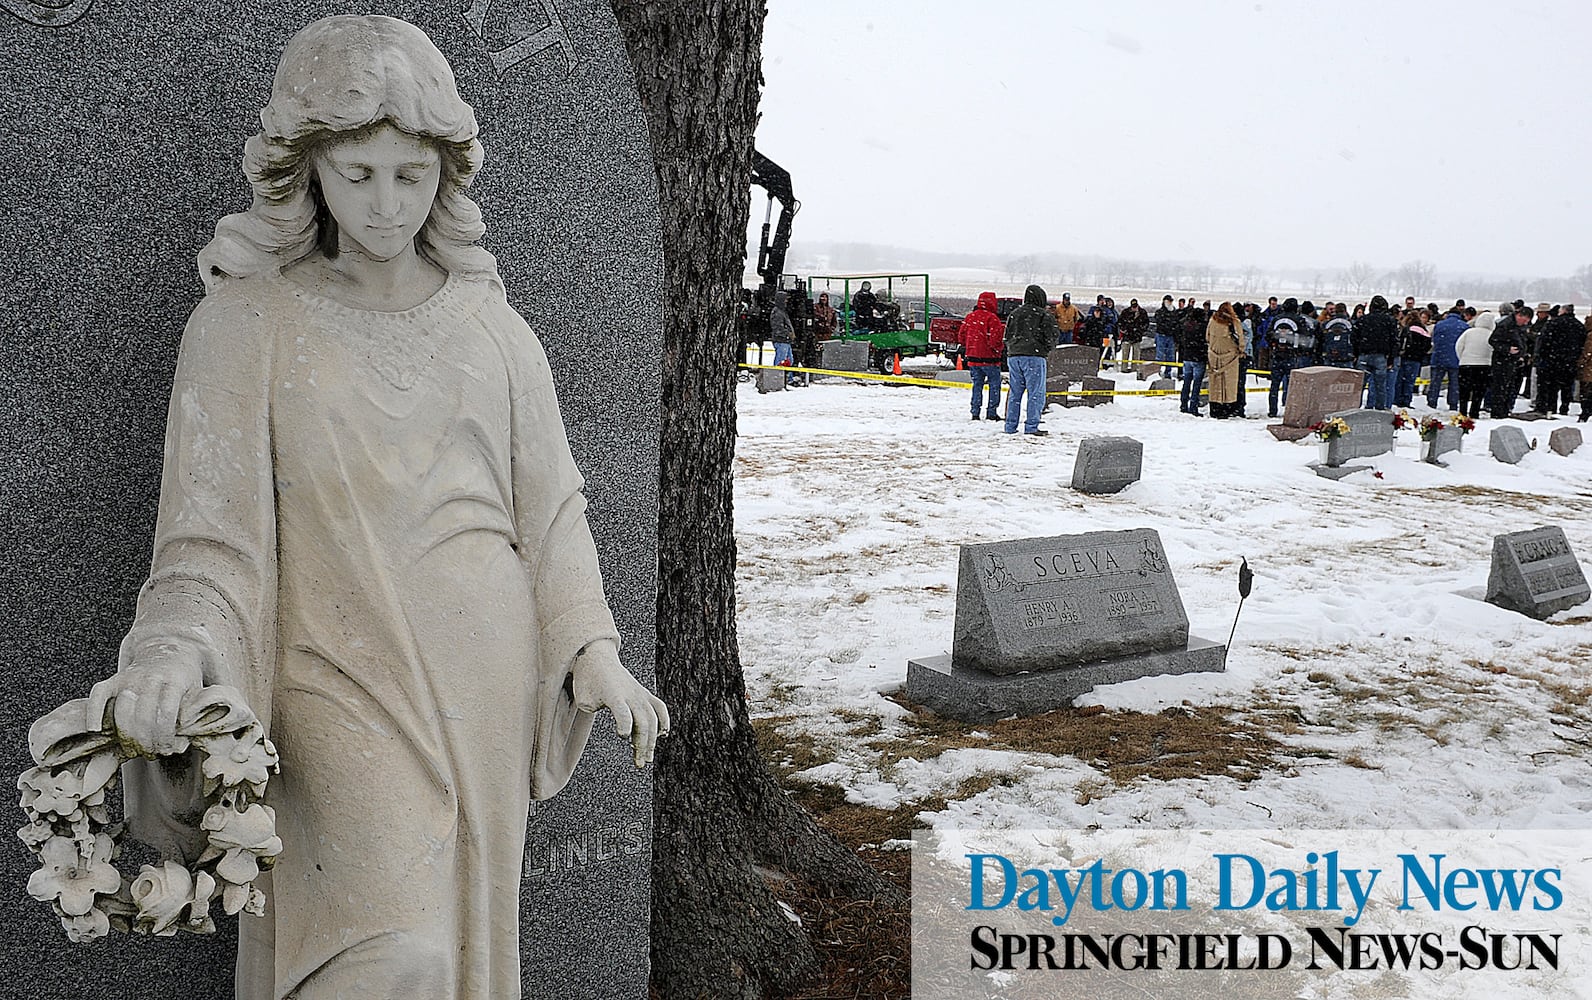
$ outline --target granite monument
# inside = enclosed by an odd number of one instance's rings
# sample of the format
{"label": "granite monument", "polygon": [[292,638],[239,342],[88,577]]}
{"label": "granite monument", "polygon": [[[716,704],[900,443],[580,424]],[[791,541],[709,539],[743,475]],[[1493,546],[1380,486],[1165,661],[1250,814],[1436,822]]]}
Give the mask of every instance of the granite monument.
{"label": "granite monument", "polygon": [[1545,619],[1556,613],[1592,599],[1592,590],[1562,528],[1558,526],[1544,526],[1534,529],[1495,536],[1485,600],[1490,603],[1539,619]]}
{"label": "granite monument", "polygon": [[1310,433],[1309,428],[1330,414],[1358,407],[1364,384],[1364,374],[1358,371],[1327,366],[1310,366],[1290,371],[1282,423],[1269,425],[1267,429],[1277,440],[1294,441],[1302,439]]}
{"label": "granite monument", "polygon": [[938,713],[973,723],[1014,715],[1039,714],[1065,705],[1095,686],[1155,675],[1225,669],[1226,646],[1190,635],[1188,619],[1158,535],[1151,528],[963,545],[960,555],[953,643],[950,654],[909,661],[907,697]]}

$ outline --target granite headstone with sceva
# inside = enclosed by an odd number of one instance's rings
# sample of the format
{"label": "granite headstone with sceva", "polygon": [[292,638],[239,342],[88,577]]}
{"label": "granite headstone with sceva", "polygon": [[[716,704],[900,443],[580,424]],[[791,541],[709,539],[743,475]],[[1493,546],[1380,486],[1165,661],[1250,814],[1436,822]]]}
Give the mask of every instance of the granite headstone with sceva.
{"label": "granite headstone with sceva", "polygon": [[1363,388],[1365,375],[1359,371],[1328,366],[1311,366],[1290,371],[1282,422],[1266,428],[1277,440],[1296,441],[1308,436],[1310,428],[1330,414],[1358,407]]}
{"label": "granite headstone with sceva", "polygon": [[1581,429],[1572,427],[1560,427],[1551,432],[1549,436],[1549,449],[1560,456],[1568,456],[1581,446],[1583,439]]}
{"label": "granite headstone with sceva", "polygon": [[868,372],[869,344],[865,341],[832,340],[824,341],[821,350],[821,366],[832,371]]}
{"label": "granite headstone with sceva", "polygon": [[1087,438],[1080,442],[1070,486],[1075,490],[1091,494],[1111,494],[1119,492],[1142,477],[1143,443],[1133,438],[1124,436],[1096,436]]}
{"label": "granite headstone with sceva", "polygon": [[[0,433],[8,443],[0,524],[0,661],[9,665],[0,768],[10,779],[30,764],[24,733],[29,723],[112,673],[150,564],[166,417],[179,338],[203,292],[194,259],[222,216],[247,207],[251,193],[239,167],[245,140],[256,134],[284,42],[311,21],[333,13],[395,12],[422,28],[444,53],[480,123],[485,162],[469,193],[481,206],[510,302],[536,329],[546,349],[572,450],[583,475],[601,568],[630,671],[650,683],[655,649],[656,529],[660,426],[661,234],[651,142],[611,5],[593,0],[527,0],[511,4],[426,0],[402,4],[290,0],[270,4],[185,0],[135,6],[94,0],[6,0],[0,19],[0,87],[8,97],[0,128],[6,271],[0,290],[5,342]],[[637,770],[605,713],[569,787],[534,809],[528,830],[520,923],[525,996],[536,998],[643,998],[647,994],[652,808],[650,772]],[[153,940],[117,935],[93,947],[69,945],[52,913],[25,893],[32,859],[21,849],[4,852],[0,914],[8,975],[27,974],[25,995],[36,1000],[99,997],[181,1000],[232,995],[235,932],[228,920],[217,935]]]}
{"label": "granite headstone with sceva", "polygon": [[1495,536],[1486,596],[1487,602],[1539,619],[1545,619],[1556,613],[1592,599],[1592,590],[1562,528],[1558,526],[1544,526],[1534,529]]}
{"label": "granite headstone with sceva", "polygon": [[970,722],[981,722],[1012,715],[1039,714],[1065,705],[1096,686],[1149,676],[1225,669],[1226,646],[1189,635],[1188,619],[1158,534],[1149,528],[968,545],[961,547],[952,652],[908,662],[907,695],[911,700],[940,714]]}
{"label": "granite headstone with sceva", "polygon": [[1494,458],[1506,464],[1516,465],[1531,451],[1531,447],[1524,433],[1520,428],[1512,426],[1503,426],[1492,429],[1489,436],[1489,451]]}

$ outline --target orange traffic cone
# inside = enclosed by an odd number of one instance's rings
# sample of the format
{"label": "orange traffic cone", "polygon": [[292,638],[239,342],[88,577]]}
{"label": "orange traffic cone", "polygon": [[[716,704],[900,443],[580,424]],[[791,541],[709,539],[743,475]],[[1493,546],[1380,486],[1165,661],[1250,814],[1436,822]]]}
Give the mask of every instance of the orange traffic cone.
{"label": "orange traffic cone", "polygon": [[902,374],[902,370],[900,353],[896,352],[894,356],[893,367],[893,374],[898,376]]}
{"label": "orange traffic cone", "polygon": [[964,370],[963,356],[959,353],[956,357],[955,369],[959,371]]}

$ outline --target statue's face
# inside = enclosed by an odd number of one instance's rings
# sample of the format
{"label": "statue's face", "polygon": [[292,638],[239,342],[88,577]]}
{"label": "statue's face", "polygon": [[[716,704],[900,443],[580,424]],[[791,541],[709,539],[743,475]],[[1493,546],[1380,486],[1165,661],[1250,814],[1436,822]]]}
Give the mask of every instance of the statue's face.
{"label": "statue's face", "polygon": [[315,166],[327,207],[338,224],[341,246],[382,262],[393,259],[412,247],[414,238],[429,217],[441,178],[440,154],[433,144],[385,123],[374,130],[329,142],[315,155]]}

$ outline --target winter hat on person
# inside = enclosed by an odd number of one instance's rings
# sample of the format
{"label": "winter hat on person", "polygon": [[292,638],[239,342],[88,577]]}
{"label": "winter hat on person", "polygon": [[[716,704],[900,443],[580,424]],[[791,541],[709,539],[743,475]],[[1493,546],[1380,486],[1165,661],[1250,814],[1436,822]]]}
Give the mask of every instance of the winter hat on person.
{"label": "winter hat on person", "polygon": [[1552,307],[1548,302],[1540,302],[1536,308],[1536,312],[1547,312],[1551,311]]}

